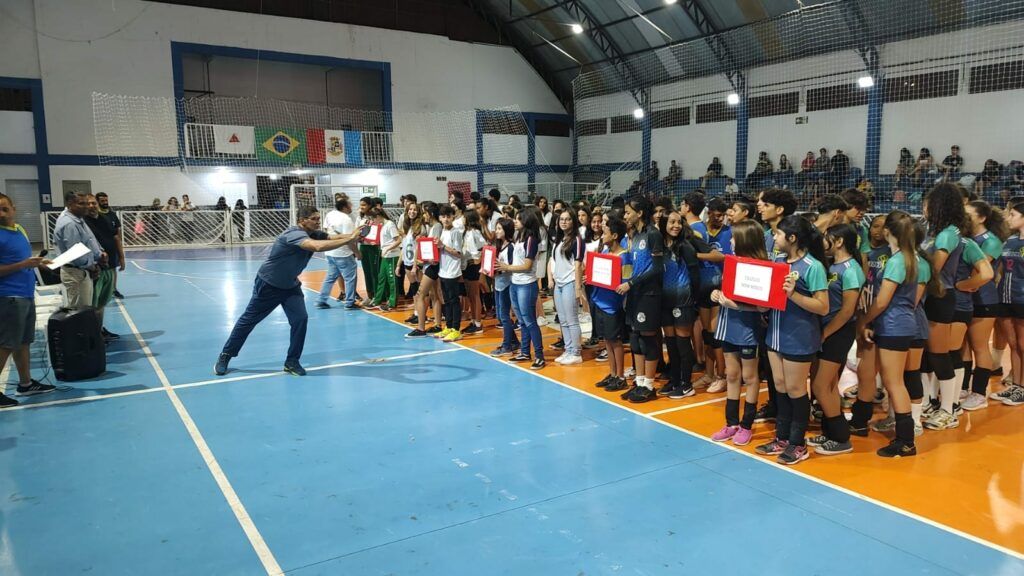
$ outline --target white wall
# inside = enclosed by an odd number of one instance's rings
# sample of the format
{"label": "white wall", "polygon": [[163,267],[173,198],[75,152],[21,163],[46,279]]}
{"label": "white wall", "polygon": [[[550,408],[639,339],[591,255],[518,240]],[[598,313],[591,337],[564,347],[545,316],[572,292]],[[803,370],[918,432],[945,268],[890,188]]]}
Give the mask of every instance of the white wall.
{"label": "white wall", "polygon": [[713,157],[718,156],[723,165],[724,174],[733,175],[735,169],[736,135],[736,121],[726,121],[652,130],[652,160],[657,161],[662,179],[667,175],[671,160],[675,160],[682,166],[684,178],[698,178],[703,176]]}
{"label": "white wall", "polygon": [[63,206],[62,189],[64,180],[91,180],[93,193],[107,192],[112,205],[119,206],[151,205],[153,198],[160,198],[162,204],[166,204],[168,197],[175,196],[180,200],[182,194],[188,194],[193,204],[199,206],[216,204],[218,197],[223,194],[220,187],[225,184],[242,183],[246,185],[250,201],[256,197],[256,174],[231,171],[221,172],[214,169],[185,173],[176,168],[150,167],[73,166],[52,166],[50,170],[54,206]]}
{"label": "white wall", "polygon": [[3,0],[4,17],[0,17],[0,44],[3,48],[3,56],[0,60],[0,76],[23,78],[40,78],[39,60],[35,34],[33,0]]}
{"label": "white wall", "polygon": [[535,138],[535,160],[538,165],[569,165],[572,161],[572,139],[567,137],[539,136]]}
{"label": "white wall", "polygon": [[[830,156],[839,148],[851,159],[851,166],[863,168],[865,159],[867,115],[867,106],[861,106],[793,115],[749,119],[749,135],[746,167],[748,173],[753,171],[760,151],[767,151],[773,163],[777,168],[780,155],[785,153],[797,172],[807,151],[813,151],[817,157],[819,148],[826,147]],[[799,115],[809,117],[806,124],[795,124],[795,118]]]}
{"label": "white wall", "polygon": [[35,154],[34,118],[32,112],[0,111],[0,153],[16,153]]}
{"label": "white wall", "polygon": [[483,158],[485,163],[502,164],[526,164],[528,160],[528,140],[527,136],[499,134],[483,134]]}
{"label": "white wall", "polygon": [[[331,174],[331,184],[366,184],[377,185],[380,193],[384,194],[386,203],[397,203],[400,196],[414,193],[419,201],[447,202],[448,182],[470,182],[475,189],[476,183],[476,172],[448,172],[404,171],[396,172],[353,170]],[[448,181],[437,181],[437,176],[446,176]]]}
{"label": "white wall", "polygon": [[24,166],[0,165],[0,193],[6,194],[6,180],[37,180],[38,176],[36,166]]}
{"label": "white wall", "polygon": [[578,149],[578,160],[579,164],[620,163],[641,160],[642,150],[642,132],[636,131],[596,136],[587,136],[579,138]]}

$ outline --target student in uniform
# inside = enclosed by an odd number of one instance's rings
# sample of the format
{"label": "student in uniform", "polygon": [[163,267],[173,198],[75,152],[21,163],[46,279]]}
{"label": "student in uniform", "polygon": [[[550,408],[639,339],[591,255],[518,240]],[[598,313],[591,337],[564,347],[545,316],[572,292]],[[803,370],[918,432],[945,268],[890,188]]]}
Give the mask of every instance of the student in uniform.
{"label": "student in uniform", "polygon": [[402,239],[395,224],[388,216],[384,208],[376,207],[370,212],[373,220],[380,228],[380,240],[381,256],[380,271],[377,282],[377,290],[370,305],[377,307],[386,312],[391,310],[397,305],[398,289],[396,282],[401,269],[400,260]]}
{"label": "student in uniform", "polygon": [[1012,382],[1001,392],[990,394],[988,397],[1010,406],[1024,405],[1024,388],[1020,384],[1024,379],[1024,316],[1024,202],[1018,202],[1009,208],[1007,220],[1011,234],[1003,246],[1002,257],[1003,273],[998,286],[1005,317],[1000,320],[1006,335],[1012,357]]}
{"label": "student in uniform", "polygon": [[552,245],[549,269],[550,278],[549,286],[553,286],[555,310],[560,323],[564,352],[555,360],[555,364],[568,365],[582,364],[582,335],[580,327],[579,306],[585,299],[583,287],[583,260],[585,256],[585,244],[579,233],[580,227],[575,211],[565,210],[559,214],[556,223],[557,229]]}
{"label": "student in uniform", "polygon": [[[626,330],[625,313],[623,309],[624,298],[614,290],[594,286],[593,291],[593,332],[604,339],[606,351],[609,373],[605,378],[596,383],[597,387],[612,391],[624,390],[627,386],[624,374],[624,353],[623,342]],[[624,220],[615,212],[603,214],[604,221],[602,228],[601,247],[600,252],[617,256],[621,259],[623,278],[629,278],[631,271],[631,255],[623,248],[622,243],[627,237],[627,226]]]}
{"label": "student in uniform", "polygon": [[724,356],[721,346],[714,337],[717,325],[718,307],[710,298],[711,293],[720,287],[725,255],[732,254],[731,227],[724,222],[725,214],[728,208],[724,201],[719,198],[713,198],[707,204],[706,223],[702,222],[690,227],[710,246],[710,251],[700,253],[697,257],[701,259],[700,278],[700,288],[697,298],[697,304],[703,330],[702,338],[707,350],[706,355],[709,361],[704,375],[713,374],[717,375],[708,385],[707,392],[715,394],[726,390]]}
{"label": "student in uniform", "polygon": [[[417,293],[415,303],[416,314],[411,318],[409,323],[415,323],[418,327],[406,334],[406,338],[418,338],[442,332],[442,302],[439,281],[439,272],[440,264],[436,262],[423,262],[417,259],[416,263],[423,270],[420,287]],[[442,226],[439,220],[439,206],[431,201],[426,201],[421,204],[420,212],[422,224],[418,238],[428,237],[439,241],[442,233]],[[435,325],[429,329],[425,328],[428,309],[433,305],[434,321]]]}
{"label": "student in uniform", "polygon": [[475,211],[469,210],[464,215],[464,224],[465,228],[463,245],[465,268],[462,275],[470,307],[471,320],[468,326],[462,331],[462,335],[476,334],[483,331],[482,320],[480,264],[481,252],[486,243],[479,214]]}
{"label": "student in uniform", "polygon": [[880,379],[877,368],[877,351],[874,344],[864,339],[864,314],[876,298],[881,287],[885,265],[892,253],[885,236],[885,215],[880,215],[873,219],[869,234],[871,249],[865,255],[864,263],[865,281],[865,288],[862,292],[862,299],[856,332],[859,361],[857,367],[858,385],[845,394],[854,401],[851,411],[852,415],[850,422],[851,433],[860,436],[868,436],[868,425],[871,419],[878,389],[876,383]]}
{"label": "student in uniform", "polygon": [[530,347],[532,342],[535,356],[529,368],[536,370],[546,367],[544,356],[542,336],[535,312],[538,299],[538,285],[535,270],[535,260],[538,256],[538,247],[540,243],[541,229],[537,210],[522,210],[515,218],[515,233],[512,260],[511,264],[497,263],[497,271],[512,273],[511,296],[512,306],[521,328],[521,345],[519,353],[511,358],[510,362],[531,362]]}
{"label": "student in uniform", "polygon": [[[965,375],[961,395],[961,405],[964,410],[972,411],[987,407],[988,383],[994,369],[994,362],[989,346],[996,318],[1003,316],[995,279],[991,279],[973,293],[973,316],[968,329],[968,337],[962,349],[965,368]],[[1003,244],[1009,234],[1008,228],[1001,212],[992,208],[987,202],[973,201],[965,207],[971,223],[971,236],[990,263],[994,272],[999,268]]]}
{"label": "student in uniform", "polygon": [[[710,437],[719,443],[730,439],[736,445],[748,445],[752,438],[752,427],[756,416],[760,379],[758,367],[757,348],[763,339],[762,312],[753,306],[739,304],[725,297],[721,290],[714,290],[710,298],[719,305],[716,337],[724,351],[727,383],[727,397],[725,409],[726,425]],[[731,243],[736,256],[768,261],[768,256],[764,248],[763,229],[755,220],[747,219],[733,224]],[[747,385],[742,421],[739,412],[740,394],[743,385]]]}
{"label": "student in uniform", "polygon": [[774,246],[779,255],[775,261],[788,263],[791,270],[784,285],[788,298],[785,311],[775,310],[770,311],[766,342],[777,393],[776,439],[757,447],[756,452],[762,455],[777,455],[779,463],[793,465],[809,457],[804,437],[810,416],[810,403],[807,393],[807,381],[812,362],[821,350],[821,317],[827,314],[829,309],[823,240],[818,230],[806,219],[795,215],[784,218],[778,225],[774,233]]}
{"label": "student in uniform", "polygon": [[494,296],[497,320],[502,329],[503,337],[501,345],[489,354],[494,357],[500,357],[517,353],[520,348],[520,343],[515,331],[515,326],[511,319],[511,273],[503,270],[497,264],[499,263],[507,267],[513,260],[514,221],[502,218],[497,221],[494,228],[494,237],[491,244],[497,249],[497,259],[494,276]]}
{"label": "student in uniform", "polygon": [[398,291],[408,298],[414,298],[419,289],[419,269],[416,265],[415,258],[416,253],[415,242],[422,225],[420,217],[419,205],[411,201],[405,208],[399,231],[402,238],[401,249],[401,260],[400,265],[409,284],[408,290],[405,289],[404,282],[400,280]]}
{"label": "student in uniform", "polygon": [[644,361],[636,369],[636,383],[626,399],[632,403],[642,403],[655,399],[654,382],[661,353],[661,347],[658,343],[657,332],[660,327],[659,315],[661,307],[663,264],[663,238],[651,222],[653,207],[650,201],[642,197],[635,197],[626,204],[624,214],[629,230],[629,249],[632,259],[632,276],[615,290],[626,297],[625,309],[627,322],[633,332],[631,349],[642,352]]}
{"label": "student in uniform", "polygon": [[855,314],[865,280],[859,247],[860,238],[854,226],[847,224],[840,224],[828,228],[825,234],[826,253],[832,262],[828,272],[828,289],[829,311],[822,320],[822,348],[818,355],[818,366],[812,382],[812,391],[823,411],[822,434],[808,440],[808,444],[815,447],[815,452],[822,455],[835,455],[852,451],[848,422],[843,414],[838,391],[838,378],[856,338]]}
{"label": "student in uniform", "polygon": [[[363,306],[369,306],[376,291],[376,284],[379,274],[381,253],[380,246],[371,244],[359,243],[359,259],[364,275],[364,281],[366,289],[366,297],[363,302]],[[371,211],[375,205],[376,198],[367,196],[359,199],[359,228],[368,225],[372,222]]]}
{"label": "student in uniform", "polygon": [[878,450],[877,455],[884,457],[912,456],[916,454],[914,427],[911,411],[910,398],[903,379],[903,374],[911,344],[918,334],[915,309],[925,290],[921,280],[930,276],[930,270],[916,254],[914,222],[910,215],[901,211],[893,211],[885,219],[886,236],[892,255],[886,260],[880,290],[863,318],[865,340],[874,344],[878,354],[877,365],[895,413],[895,436],[889,445]]}
{"label": "student in uniform", "polygon": [[871,200],[864,192],[855,188],[849,188],[840,193],[841,199],[846,202],[847,206],[845,213],[846,221],[856,228],[861,239],[860,246],[861,253],[869,252],[871,247],[870,241],[869,227],[864,224],[863,219],[864,215],[871,208]]}
{"label": "student in uniform", "polygon": [[756,214],[756,210],[753,204],[745,200],[734,200],[726,212],[726,219],[728,224],[734,225],[744,220],[754,218]]}
{"label": "student in uniform", "polygon": [[[840,224],[846,221],[846,212],[848,209],[848,204],[837,195],[833,194],[827,194],[820,199],[817,206],[818,214],[814,220],[815,225],[824,235],[829,228],[835,225]],[[854,249],[858,249],[855,244]]]}
{"label": "student in uniform", "polygon": [[662,217],[659,226],[665,245],[662,304],[660,316],[665,346],[668,350],[670,375],[667,383],[658,390],[658,395],[678,400],[695,394],[691,381],[693,368],[696,360],[691,340],[693,328],[697,313],[695,306],[694,293],[700,286],[700,261],[697,256],[699,249],[709,253],[710,248],[705,241],[695,236],[693,232],[684,222],[681,213],[673,211]]}
{"label": "student in uniform", "polygon": [[460,289],[462,273],[462,264],[464,237],[463,231],[453,225],[457,211],[450,204],[440,206],[439,215],[443,228],[440,238],[440,260],[438,274],[443,295],[444,317],[448,327],[433,336],[447,342],[453,342],[461,339],[461,319],[462,307],[460,299]]}

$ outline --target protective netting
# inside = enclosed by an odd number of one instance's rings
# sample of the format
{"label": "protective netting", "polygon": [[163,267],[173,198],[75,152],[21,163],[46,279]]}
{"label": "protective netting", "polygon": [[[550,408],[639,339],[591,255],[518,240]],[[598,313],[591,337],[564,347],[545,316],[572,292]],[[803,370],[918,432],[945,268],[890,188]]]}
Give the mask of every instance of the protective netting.
{"label": "protective netting", "polygon": [[[574,81],[575,122],[578,150],[577,180],[606,181],[611,189],[679,194],[702,186],[712,195],[723,195],[729,175],[746,194],[772,185],[792,188],[806,210],[824,193],[856,185],[863,176],[878,211],[898,207],[919,211],[921,195],[928,185],[942,178],[957,179],[989,200],[996,202],[1024,184],[1024,144],[1018,136],[1024,128],[1024,117],[1018,111],[1024,87],[1024,0],[846,0],[810,5],[781,16],[649,52],[584,73]],[[959,145],[962,166],[941,167],[953,145]],[[790,167],[779,167],[784,154]]]}

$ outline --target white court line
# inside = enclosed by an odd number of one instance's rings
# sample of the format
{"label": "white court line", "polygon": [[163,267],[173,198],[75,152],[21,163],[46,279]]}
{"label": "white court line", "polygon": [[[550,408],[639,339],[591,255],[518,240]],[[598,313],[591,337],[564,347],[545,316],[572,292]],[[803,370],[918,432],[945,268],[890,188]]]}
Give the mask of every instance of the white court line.
{"label": "white court line", "polygon": [[282,570],[222,469],[191,416],[181,401],[140,333],[122,302],[117,301],[125,320],[159,378],[163,387],[212,475],[255,551],[268,575],[283,574]]}
{"label": "white court line", "polygon": [[[664,426],[674,429],[697,439],[714,445],[724,450],[728,450],[757,462],[797,476],[820,485],[836,490],[854,498],[864,501],[954,535],[1002,553],[1020,560],[1024,560],[1024,554],[909,511],[846,488],[797,470],[793,467],[779,464],[773,460],[764,458],[727,444],[717,443],[704,436],[648,414],[642,413],[603,397],[569,385],[517,364],[504,362],[476,349],[465,347],[469,351],[523,372],[621,409],[625,410]],[[402,324],[385,316],[373,315],[396,324]]]}
{"label": "white court line", "polygon": [[[723,402],[727,400],[727,397],[721,397],[700,402],[678,406],[647,413],[648,416],[655,416],[689,409],[712,404]],[[767,392],[768,388],[761,388],[758,394]]]}
{"label": "white court line", "polygon": [[[120,392],[34,403],[23,404],[5,409],[3,412],[39,408],[77,403],[160,392],[165,390],[163,386],[156,388],[149,388]],[[460,351],[463,348],[453,347],[438,350],[406,354],[378,359],[357,360],[311,367],[307,368],[307,372],[359,365],[385,362]],[[219,378],[169,386],[173,389],[189,388],[265,378],[283,375],[287,372],[279,371],[223,378]]]}

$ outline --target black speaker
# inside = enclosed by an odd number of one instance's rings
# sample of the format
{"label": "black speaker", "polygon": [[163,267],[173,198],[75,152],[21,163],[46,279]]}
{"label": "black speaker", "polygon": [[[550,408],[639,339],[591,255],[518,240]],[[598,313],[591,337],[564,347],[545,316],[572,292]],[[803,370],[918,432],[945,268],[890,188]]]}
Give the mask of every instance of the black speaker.
{"label": "black speaker", "polygon": [[48,340],[50,360],[57,379],[63,381],[73,381],[97,377],[105,371],[105,344],[102,336],[100,323],[95,310],[91,307],[78,310],[62,309],[51,315],[48,321]]}

